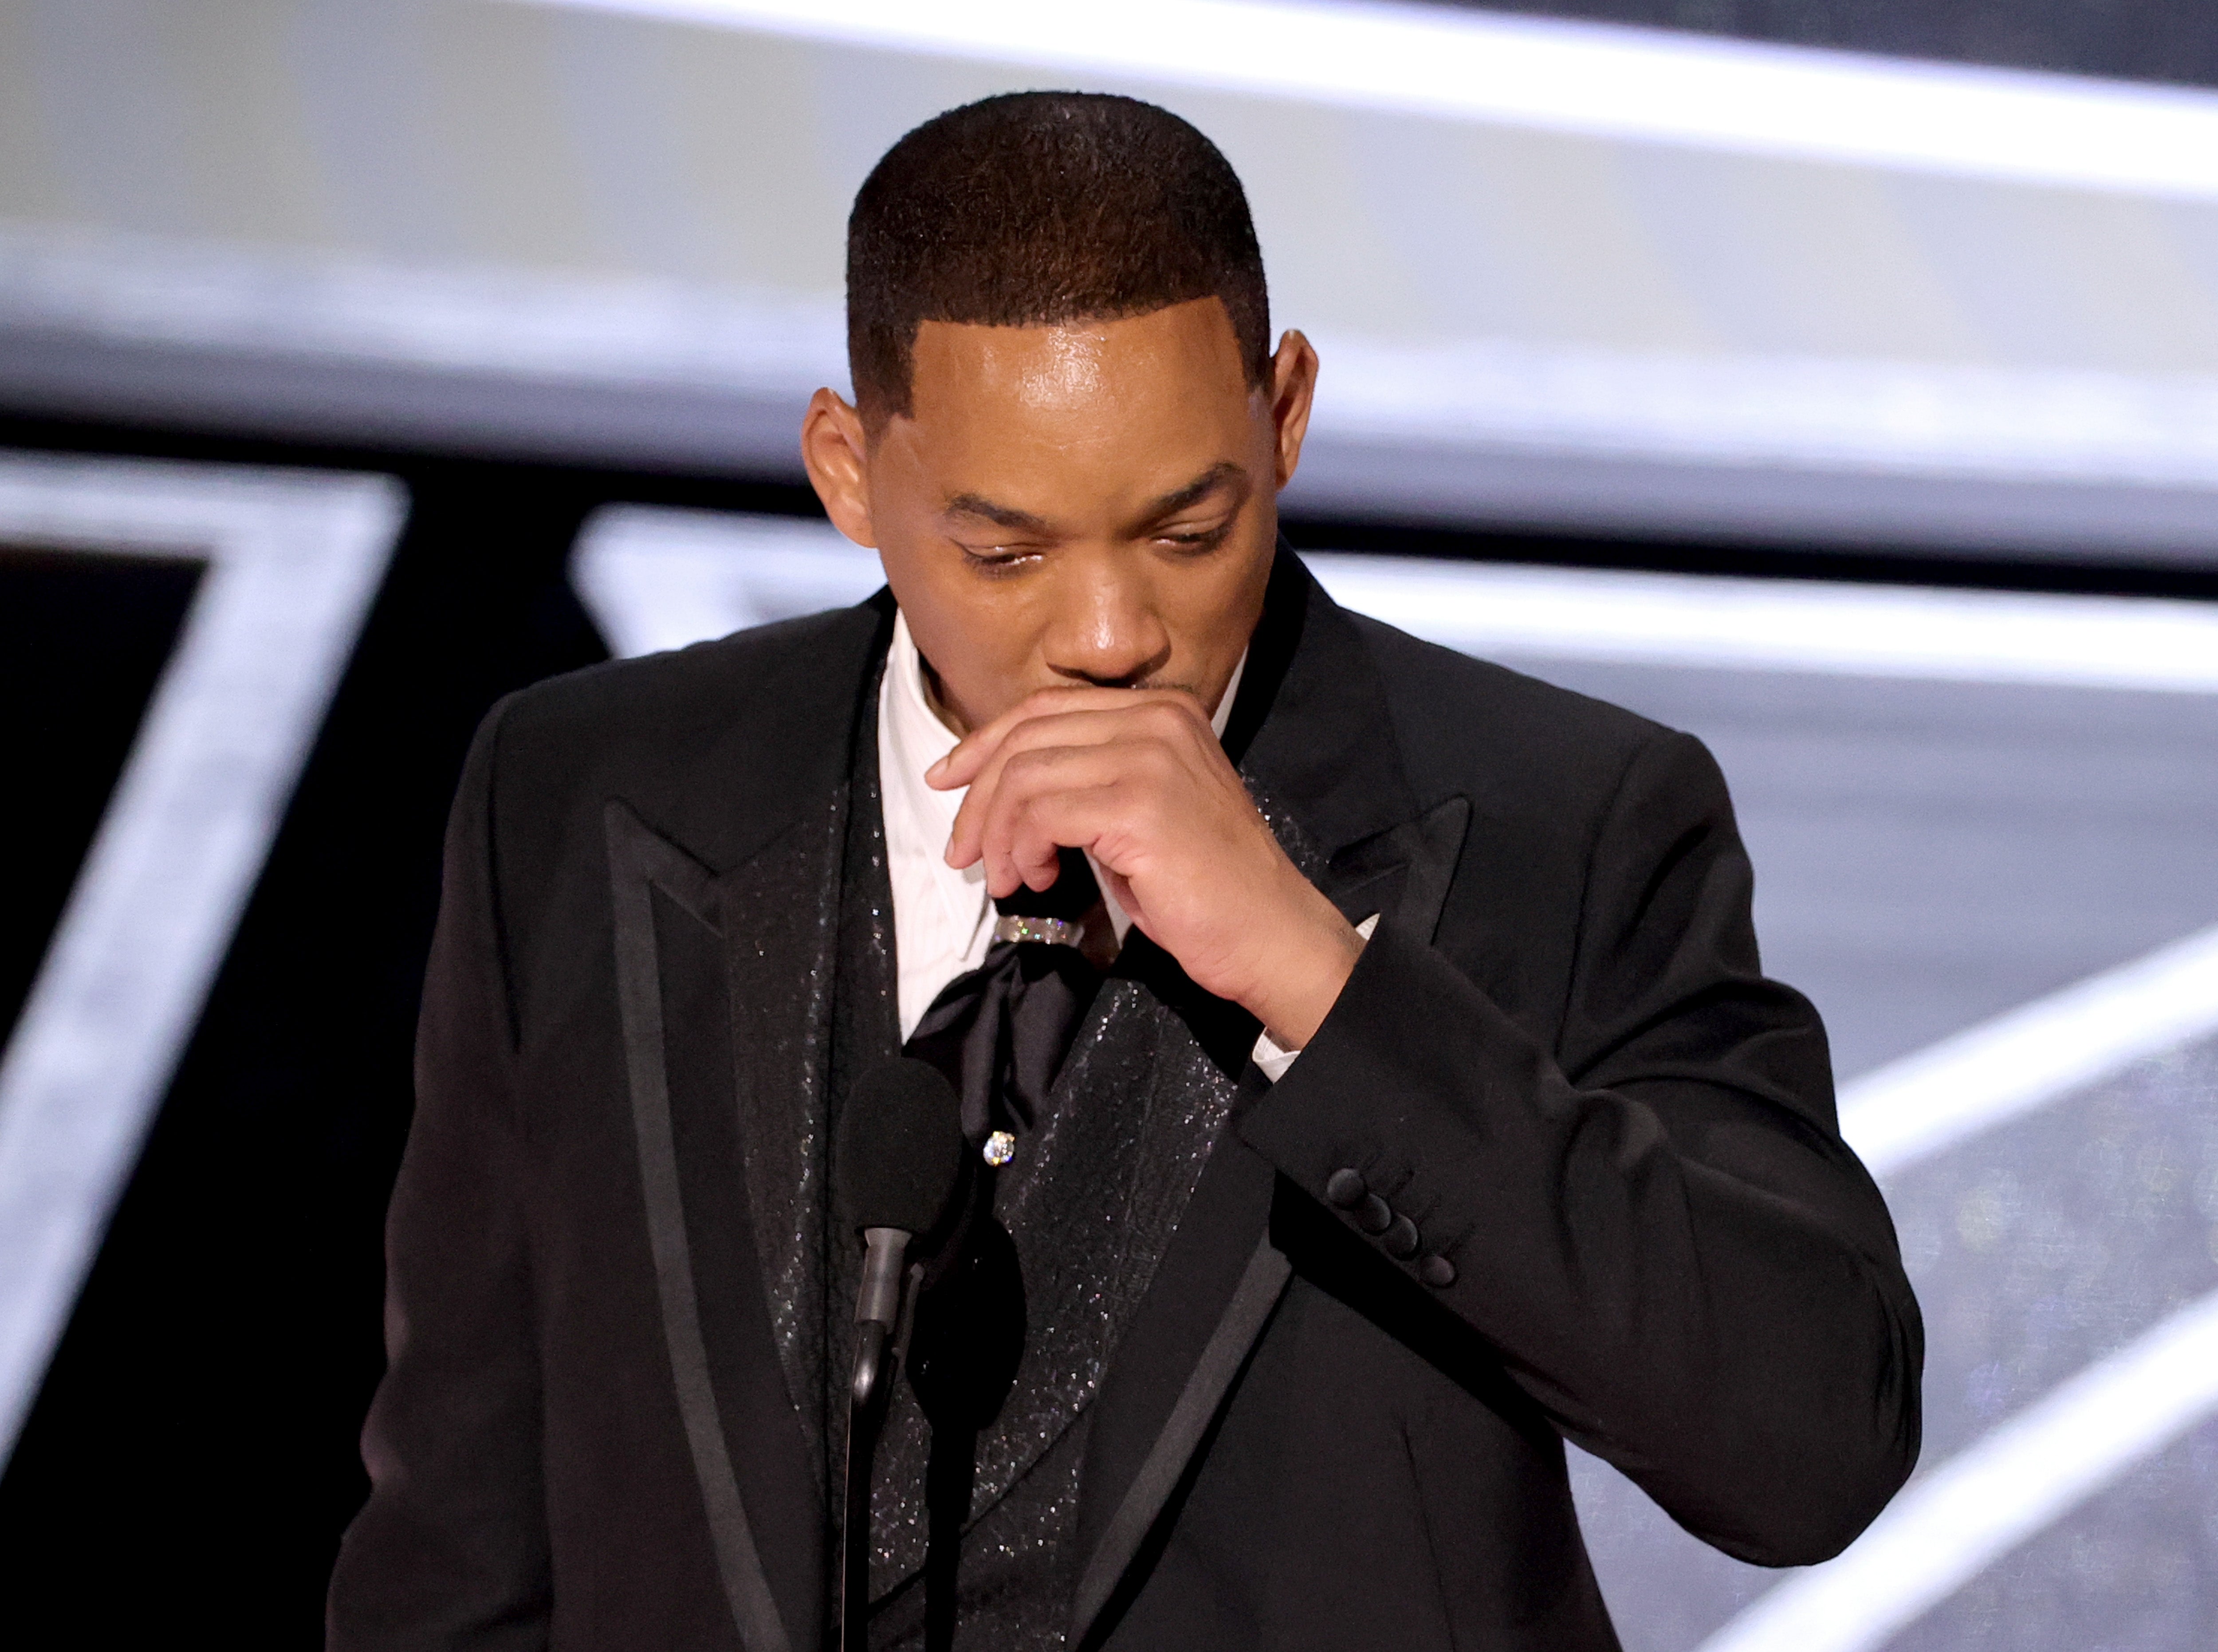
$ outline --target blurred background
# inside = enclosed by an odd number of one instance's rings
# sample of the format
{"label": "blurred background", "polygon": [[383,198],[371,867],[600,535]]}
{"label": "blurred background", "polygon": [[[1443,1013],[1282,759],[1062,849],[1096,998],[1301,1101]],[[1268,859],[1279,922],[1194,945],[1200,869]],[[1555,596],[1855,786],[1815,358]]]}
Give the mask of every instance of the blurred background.
{"label": "blurred background", "polygon": [[905,7],[869,0],[0,0],[0,703],[9,735],[10,873],[0,890],[0,1563],[13,1618],[122,1643],[201,1621],[238,1648],[313,1647],[336,1538],[366,1491],[355,1437],[380,1367],[380,1220],[410,1112],[409,1051],[445,807],[471,728],[496,696],[548,674],[864,595],[875,565],[830,532],[800,478],[794,432],[810,390],[845,386],[841,231],[852,189],[890,140],[940,108],[1000,90],[1072,85],[1151,97],[1208,131],[1247,181],[1281,325],[1306,329],[1325,362],[1312,443],[1286,504],[1288,532],[1346,603],[1700,733],[1725,764],[1755,859],[1767,967],[1812,993],[1833,1029],[1845,1129],[1887,1187],[1930,1322],[1926,1447],[1918,1476],[1867,1538],[1828,1567],[1771,1575],[1703,1550],[1602,1464],[1574,1461],[1590,1547],[1632,1652],[2206,1649],[2218,1610],[2218,15],[2192,0],[1610,0],[1496,7],[1251,0]]}

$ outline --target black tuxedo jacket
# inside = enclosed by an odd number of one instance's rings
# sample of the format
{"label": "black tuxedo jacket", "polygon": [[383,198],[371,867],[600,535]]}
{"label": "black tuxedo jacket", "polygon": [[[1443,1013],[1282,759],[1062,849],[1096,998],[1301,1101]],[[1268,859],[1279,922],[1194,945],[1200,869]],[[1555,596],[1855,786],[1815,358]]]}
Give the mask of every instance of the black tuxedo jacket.
{"label": "black tuxedo jacket", "polygon": [[[1870,1520],[1909,1472],[1918,1449],[1921,1327],[1880,1195],[1837,1133],[1823,1028],[1806,1000],[1761,975],[1750,918],[1750,874],[1718,770],[1695,739],[1338,610],[1283,550],[1227,746],[1322,857],[1321,885],[1353,919],[1384,915],[1329,1019],[1276,1086],[1251,1068],[1091,1408],[1069,1564],[1071,1643],[1139,1648],[1606,1649],[1615,1644],[1566,1488],[1564,1437],[1617,1464],[1691,1531],[1749,1562],[1799,1565],[1832,1556]],[[774,1351],[773,1290],[809,1144],[786,1140],[823,1072],[851,739],[891,619],[874,603],[548,682],[504,702],[480,731],[456,801],[421,1027],[418,1110],[389,1218],[389,1368],[364,1432],[374,1494],[346,1537],[330,1599],[333,1649],[685,1648],[814,1652],[828,1633],[825,1488]],[[1183,1010],[1237,1066],[1255,1024],[1213,999]]]}

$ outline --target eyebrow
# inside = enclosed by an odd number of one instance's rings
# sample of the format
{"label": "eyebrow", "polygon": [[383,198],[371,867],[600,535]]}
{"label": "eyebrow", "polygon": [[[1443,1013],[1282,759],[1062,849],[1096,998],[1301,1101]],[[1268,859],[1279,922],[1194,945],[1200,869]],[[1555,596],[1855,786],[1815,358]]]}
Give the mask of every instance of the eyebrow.
{"label": "eyebrow", "polygon": [[1240,467],[1228,461],[1220,461],[1188,484],[1149,503],[1140,519],[1151,523],[1186,510],[1245,477]]}
{"label": "eyebrow", "polygon": [[[1141,522],[1152,523],[1191,507],[1242,479],[1244,473],[1236,464],[1225,461],[1217,462],[1192,481],[1149,502],[1137,517]],[[949,498],[945,514],[976,517],[1003,529],[1050,537],[1056,531],[1051,523],[1036,514],[999,504],[975,492],[963,492]]]}
{"label": "eyebrow", "polygon": [[977,517],[1002,528],[1047,536],[1053,535],[1053,527],[1044,518],[1027,511],[998,504],[979,494],[966,492],[951,497],[946,506],[945,514]]}

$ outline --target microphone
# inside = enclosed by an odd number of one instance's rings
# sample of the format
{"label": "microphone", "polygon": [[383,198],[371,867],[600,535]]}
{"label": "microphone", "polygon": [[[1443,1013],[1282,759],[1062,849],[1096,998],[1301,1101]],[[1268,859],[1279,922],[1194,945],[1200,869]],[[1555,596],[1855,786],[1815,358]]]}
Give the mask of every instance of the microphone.
{"label": "microphone", "polygon": [[860,1237],[866,1251],[855,1314],[858,1337],[851,1382],[842,1550],[840,1643],[844,1652],[866,1652],[871,1465],[891,1384],[897,1329],[924,1259],[952,1226],[967,1158],[955,1090],[938,1067],[912,1056],[885,1062],[865,1074],[842,1110],[833,1156],[842,1218]]}

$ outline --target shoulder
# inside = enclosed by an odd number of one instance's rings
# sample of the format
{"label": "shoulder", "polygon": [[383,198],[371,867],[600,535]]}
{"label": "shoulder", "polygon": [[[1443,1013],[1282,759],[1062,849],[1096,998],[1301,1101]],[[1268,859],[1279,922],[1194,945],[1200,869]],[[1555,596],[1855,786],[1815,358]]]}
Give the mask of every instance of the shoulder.
{"label": "shoulder", "polygon": [[573,750],[641,745],[666,747],[723,728],[737,709],[775,720],[781,706],[798,709],[823,696],[822,689],[844,660],[859,666],[869,654],[879,617],[865,604],[777,622],[671,652],[608,662],[546,679],[509,697],[503,721],[504,741],[554,739]]}
{"label": "shoulder", "polygon": [[1420,639],[1366,616],[1348,613],[1373,665],[1409,779],[1421,798],[1490,795],[1578,813],[1604,807],[1636,767],[1707,758],[1696,741],[1633,711]]}
{"label": "shoulder", "polygon": [[481,734],[490,783],[507,825],[527,831],[614,796],[692,838],[705,852],[722,843],[736,851],[759,804],[836,784],[862,687],[887,622],[876,603],[768,625],[677,651],[596,665],[543,681],[511,696],[493,711]]}

